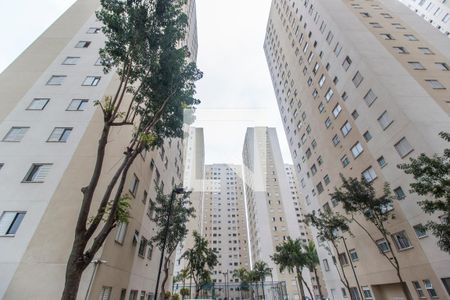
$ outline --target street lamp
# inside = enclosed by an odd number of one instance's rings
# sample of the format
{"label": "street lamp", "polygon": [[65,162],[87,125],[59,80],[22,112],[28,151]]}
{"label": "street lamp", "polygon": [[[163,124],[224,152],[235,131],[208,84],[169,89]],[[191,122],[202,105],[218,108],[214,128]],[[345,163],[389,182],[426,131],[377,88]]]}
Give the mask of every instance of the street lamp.
{"label": "street lamp", "polygon": [[108,262],[107,261],[99,259],[97,259],[90,262],[94,264],[94,269],[92,273],[92,275],[89,282],[85,297],[85,300],[87,300],[90,293],[91,288],[93,280],[94,277],[97,271],[97,269],[100,264],[104,264]]}
{"label": "street lamp", "polygon": [[157,300],[158,298],[159,287],[161,272],[164,257],[164,253],[167,241],[167,236],[168,238],[170,224],[173,211],[173,205],[177,195],[186,193],[183,187],[175,187],[172,191],[170,199],[167,221],[165,225],[164,232],[164,238],[161,253],[158,272],[156,285],[155,290],[154,300]]}

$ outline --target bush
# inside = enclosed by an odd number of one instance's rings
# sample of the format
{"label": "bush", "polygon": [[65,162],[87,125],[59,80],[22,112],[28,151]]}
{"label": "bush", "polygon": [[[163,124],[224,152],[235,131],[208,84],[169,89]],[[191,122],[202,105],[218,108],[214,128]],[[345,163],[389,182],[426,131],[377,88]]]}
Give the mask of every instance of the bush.
{"label": "bush", "polygon": [[190,294],[190,290],[187,288],[183,288],[180,290],[180,294],[183,296],[188,296]]}
{"label": "bush", "polygon": [[180,295],[176,293],[172,295],[171,300],[180,300]]}

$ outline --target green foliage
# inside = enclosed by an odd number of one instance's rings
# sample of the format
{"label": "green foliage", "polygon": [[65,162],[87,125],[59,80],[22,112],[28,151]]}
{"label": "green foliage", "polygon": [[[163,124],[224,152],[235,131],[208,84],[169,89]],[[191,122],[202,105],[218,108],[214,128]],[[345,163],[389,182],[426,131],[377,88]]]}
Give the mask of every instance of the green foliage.
{"label": "green foliage", "polygon": [[331,241],[333,242],[338,239],[339,235],[345,233],[350,233],[349,226],[349,220],[345,217],[337,213],[333,213],[331,210],[327,210],[324,212],[319,211],[317,215],[315,211],[311,214],[305,215],[306,224],[310,224],[317,229],[317,237],[321,240]]}
{"label": "green foliage", "polygon": [[272,257],[272,259],[279,267],[281,273],[285,270],[291,273],[296,272],[300,270],[306,266],[306,257],[303,252],[301,243],[300,239],[292,240],[289,236],[288,239],[281,244],[276,246],[276,251]]}
{"label": "green foliage", "polygon": [[164,299],[168,300],[171,299],[172,294],[171,293],[170,291],[165,291],[164,294]]}
{"label": "green foliage", "polygon": [[190,292],[189,288],[181,288],[180,290],[180,294],[184,297],[189,295],[190,293]]}
{"label": "green foliage", "polygon": [[266,276],[270,276],[272,274],[271,269],[266,262],[262,261],[255,262],[255,263],[252,271],[254,272],[253,276],[256,282],[257,281],[264,281],[266,277]]}
{"label": "green foliage", "polygon": [[218,263],[217,251],[209,248],[207,240],[202,237],[198,232],[194,231],[193,233],[194,239],[194,246],[190,249],[187,250],[182,254],[181,259],[185,259],[187,262],[187,267],[186,267],[189,272],[190,276],[194,281],[199,288],[211,282],[211,271]]}
{"label": "green foliage", "polygon": [[341,187],[335,188],[335,192],[330,196],[343,205],[344,210],[350,215],[357,214],[363,215],[368,220],[375,225],[378,229],[386,234],[385,223],[387,221],[395,218],[392,201],[392,195],[388,184],[385,183],[383,194],[378,197],[372,182],[366,181],[363,177],[359,180],[356,178],[346,178],[341,174],[341,178],[343,183]]}
{"label": "green foliage", "polygon": [[304,246],[304,254],[306,258],[306,265],[309,269],[311,271],[315,269],[318,265],[320,265],[319,257],[318,255],[313,241],[310,240],[307,245]]}
{"label": "green foliage", "polygon": [[173,300],[180,300],[180,295],[176,293],[174,293],[171,297],[170,299]]}
{"label": "green foliage", "polygon": [[252,282],[252,278],[251,278],[253,274],[249,274],[251,273],[246,269],[244,267],[240,267],[240,268],[233,270],[232,276],[240,281],[240,288],[243,290],[247,291],[249,288],[249,283]]}
{"label": "green foliage", "polygon": [[[183,241],[189,231],[186,226],[190,218],[194,216],[194,210],[189,199],[190,193],[184,193],[177,199],[175,192],[170,195],[164,195],[161,190],[157,190],[154,222],[156,223],[156,233],[151,240],[161,251],[165,238],[166,240],[166,246],[165,250],[167,254],[173,253],[179,243]],[[168,231],[166,227],[169,223]]]}
{"label": "green foliage", "polygon": [[[414,182],[410,184],[411,191],[421,196],[425,196],[430,198],[418,203],[427,214],[437,214],[441,220],[437,221],[429,221],[426,226],[438,239],[438,245],[442,251],[450,253],[450,149],[446,147],[442,155],[435,154],[430,157],[423,153],[418,158],[410,158],[409,163],[401,164],[397,166],[407,174],[414,176]],[[442,131],[440,135],[445,141],[450,142],[450,134]]]}
{"label": "green foliage", "polygon": [[[119,198],[117,208],[115,214],[115,223],[128,223],[130,218],[130,214],[129,211],[131,206],[130,203],[131,198],[129,195],[125,194],[126,195],[123,195]],[[100,210],[99,214],[101,215],[101,220],[105,223],[108,219],[113,205],[113,201],[111,200],[104,209]],[[91,216],[89,219],[88,223],[92,223],[94,220],[95,216]]]}

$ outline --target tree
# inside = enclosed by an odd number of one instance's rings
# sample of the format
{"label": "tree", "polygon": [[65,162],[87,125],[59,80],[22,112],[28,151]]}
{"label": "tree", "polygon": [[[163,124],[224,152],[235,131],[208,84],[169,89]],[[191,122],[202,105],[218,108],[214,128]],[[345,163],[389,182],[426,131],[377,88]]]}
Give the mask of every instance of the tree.
{"label": "tree", "polygon": [[182,282],[183,286],[183,287],[180,291],[180,293],[182,297],[182,299],[189,294],[189,288],[188,290],[185,286],[186,281],[189,277],[189,271],[185,268],[183,268],[173,279],[173,283]]}
{"label": "tree", "polygon": [[162,257],[164,254],[164,277],[161,284],[161,295],[165,295],[165,286],[169,277],[170,265],[171,258],[179,243],[183,241],[187,235],[188,230],[186,225],[190,218],[194,216],[194,210],[189,199],[190,193],[183,193],[181,198],[178,201],[174,190],[171,195],[164,195],[161,190],[158,190],[156,199],[155,216],[153,220],[157,227],[156,233],[151,240],[160,250]]}
{"label": "tree", "polygon": [[233,269],[232,277],[238,279],[240,282],[240,286],[239,286],[241,293],[241,298],[244,299],[243,295],[243,291],[248,291],[249,287],[250,278],[248,270],[242,267],[239,268],[234,270]]}
{"label": "tree", "polygon": [[188,262],[186,267],[189,272],[190,276],[194,281],[196,287],[196,291],[195,298],[198,298],[200,291],[204,285],[211,282],[211,270],[218,264],[217,251],[209,248],[207,240],[202,237],[198,232],[194,231],[193,233],[194,241],[194,246],[190,249],[187,250],[182,254],[181,259],[184,259]]}
{"label": "tree", "polygon": [[[341,238],[338,234],[350,233],[349,226],[349,220],[345,217],[337,213],[334,213],[330,210],[325,210],[325,212],[319,211],[317,216],[314,210],[312,214],[305,215],[305,219],[307,223],[313,225],[317,230],[317,237],[319,240],[326,241],[330,242],[333,247],[337,256],[339,252],[338,246]],[[339,276],[341,282],[345,287],[347,289],[348,293],[352,298],[352,294],[350,290],[350,284],[347,276],[345,272],[344,268],[339,259],[334,258],[333,261]],[[330,253],[331,256],[331,250]]]}
{"label": "tree", "polygon": [[[430,230],[438,239],[438,245],[442,251],[450,253],[450,149],[446,148],[442,155],[434,154],[431,158],[423,153],[417,158],[410,158],[410,163],[401,164],[397,166],[407,174],[413,175],[415,181],[410,184],[411,191],[421,196],[425,196],[432,197],[432,199],[427,199],[419,202],[419,204],[424,211],[429,214],[435,214],[439,215],[440,222],[430,220],[426,225],[426,229]],[[442,132],[439,134],[445,141],[450,142],[450,134],[446,132]]]}
{"label": "tree", "polygon": [[317,266],[320,266],[319,256],[318,255],[313,241],[309,241],[307,245],[304,246],[305,253],[306,259],[306,266],[309,268],[310,272],[314,272],[318,288],[319,295],[321,300],[323,299],[323,297],[320,282],[317,271]]}
{"label": "tree", "polygon": [[253,271],[254,271],[256,276],[256,280],[261,282],[262,289],[263,295],[263,299],[265,299],[264,281],[265,281],[266,276],[270,276],[271,274],[271,270],[266,262],[261,261],[257,261],[254,265]]}
{"label": "tree", "polygon": [[[82,273],[92,261],[94,256],[101,247],[111,231],[120,222],[127,221],[128,201],[129,197],[123,192],[128,172],[139,153],[161,145],[165,138],[182,137],[183,111],[200,103],[193,97],[195,90],[195,82],[203,76],[194,63],[189,63],[189,53],[186,47],[180,47],[185,37],[188,19],[183,10],[184,0],[140,0],[132,1],[110,0],[101,0],[101,8],[97,13],[97,18],[104,23],[102,30],[106,37],[105,46],[99,51],[105,72],[115,72],[118,79],[117,89],[110,96],[106,96],[96,103],[102,114],[103,127],[98,142],[95,161],[87,185],[81,189],[80,210],[77,218],[74,239],[68,260],[66,269],[64,290],[62,296],[62,300],[75,300],[77,295]],[[112,175],[103,175],[103,167],[111,130],[118,127],[126,127],[130,132],[128,144],[124,147],[122,159],[116,168],[112,170]],[[105,188],[99,188],[99,180],[107,176]]]}
{"label": "tree", "polygon": [[295,272],[297,276],[298,284],[300,289],[301,299],[306,299],[303,284],[305,285],[312,299],[314,299],[311,291],[308,286],[303,277],[302,270],[306,265],[306,256],[303,250],[302,244],[300,239],[292,240],[289,236],[288,239],[281,244],[276,246],[276,251],[272,257],[272,259],[279,267],[281,272],[287,270],[291,273]]}
{"label": "tree", "polygon": [[345,211],[351,216],[351,220],[357,224],[369,237],[378,249],[377,239],[369,230],[366,225],[359,221],[355,215],[363,216],[368,223],[373,225],[385,240],[390,250],[390,255],[384,251],[379,251],[391,265],[395,270],[406,299],[411,300],[412,298],[408,288],[402,277],[400,263],[393,249],[391,241],[392,235],[386,227],[387,222],[395,218],[392,196],[389,186],[386,182],[381,196],[377,196],[373,186],[373,182],[369,182],[362,177],[359,181],[357,178],[345,178],[341,173],[341,178],[343,183],[341,187],[335,189],[335,192],[331,195],[337,202],[342,203]]}

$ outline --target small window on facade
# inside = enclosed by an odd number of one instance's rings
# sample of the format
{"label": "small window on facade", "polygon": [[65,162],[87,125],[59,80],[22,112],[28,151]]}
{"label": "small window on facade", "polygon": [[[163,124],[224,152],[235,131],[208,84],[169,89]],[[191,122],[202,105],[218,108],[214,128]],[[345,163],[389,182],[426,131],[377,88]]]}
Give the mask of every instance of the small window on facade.
{"label": "small window on facade", "polygon": [[100,81],[101,77],[99,76],[87,76],[84,81],[83,80],[82,86],[97,86]]}
{"label": "small window on facade", "polygon": [[317,185],[316,187],[318,192],[320,195],[324,190],[322,183],[321,182],[318,184]]}
{"label": "small window on facade", "polygon": [[111,293],[112,291],[112,287],[109,287],[103,286],[102,289],[100,300],[110,300]]}
{"label": "small window on facade", "polygon": [[65,79],[67,77],[64,75],[54,75],[47,81],[47,85],[61,85]]}
{"label": "small window on facade", "polygon": [[368,182],[370,182],[376,179],[377,177],[377,176],[374,169],[371,167],[370,167],[361,173],[364,179]]}
{"label": "small window on facade", "polygon": [[358,87],[360,85],[364,78],[363,77],[359,71],[357,71],[352,80],[353,84],[354,82],[355,87]]}
{"label": "small window on facade", "polygon": [[320,87],[322,87],[324,84],[326,79],[325,75],[322,75],[319,80],[318,82]]}
{"label": "small window on facade", "polygon": [[341,96],[342,100],[345,101],[348,99],[348,94],[345,92],[343,92]]}
{"label": "small window on facade", "polygon": [[400,200],[404,199],[406,196],[402,188],[400,187],[398,187],[394,189],[394,192],[397,199]]}
{"label": "small window on facade", "polygon": [[390,251],[388,243],[387,244],[386,240],[382,239],[377,241],[376,242],[376,243],[380,252],[385,253]]}
{"label": "small window on facade", "polygon": [[398,54],[407,54],[409,53],[405,47],[400,46],[396,46],[392,48],[395,49]]}
{"label": "small window on facade", "polygon": [[63,60],[63,65],[74,65],[78,64],[78,63],[80,59],[80,57],[66,57],[64,61]]}
{"label": "small window on facade", "polygon": [[3,139],[4,142],[20,142],[23,138],[26,133],[29,129],[31,127],[12,127]]}
{"label": "small window on facade", "polygon": [[435,54],[431,51],[432,50],[426,47],[420,47],[418,48],[421,53],[427,55],[431,55]]}
{"label": "small window on facade", "polygon": [[367,299],[373,299],[372,293],[369,287],[365,286],[362,287],[364,298]]}
{"label": "small window on facade", "polygon": [[326,93],[325,96],[326,101],[329,102],[332,97],[334,93],[332,89],[330,88],[329,88]]}
{"label": "small window on facade", "polygon": [[415,232],[417,237],[419,238],[423,238],[428,236],[427,233],[426,227],[425,226],[421,224],[416,224],[418,225],[414,225],[413,228]]}
{"label": "small window on facade", "polygon": [[318,107],[319,112],[322,113],[324,110],[324,106],[322,102],[321,101]]}
{"label": "small window on facade", "polygon": [[325,125],[327,129],[328,128],[330,127],[332,123],[330,119],[331,118],[327,118],[325,121]]}
{"label": "small window on facade", "polygon": [[23,182],[30,183],[40,183],[44,182],[45,179],[48,174],[52,164],[46,163],[34,163],[23,180]]}
{"label": "small window on facade", "polygon": [[23,220],[26,213],[25,212],[9,211],[5,211],[1,214],[0,219],[0,236],[14,236],[17,232],[18,229],[20,225]]}
{"label": "small window on facade", "polygon": [[87,31],[86,33],[89,34],[96,34],[100,32],[101,30],[101,28],[97,27],[90,27]]}
{"label": "small window on facade", "polygon": [[413,151],[413,148],[405,137],[403,137],[400,141],[395,144],[394,146],[401,158],[403,158]]}
{"label": "small window on facade", "polygon": [[117,225],[115,240],[115,241],[120,244],[123,244],[125,237],[128,225],[128,223],[122,222]]}
{"label": "small window on facade", "polygon": [[350,249],[349,252],[350,257],[352,261],[358,261],[359,259],[358,255],[355,249]]}
{"label": "small window on facade", "polygon": [[339,253],[338,256],[339,261],[342,266],[348,265],[349,264],[347,256],[345,253]]}
{"label": "small window on facade", "polygon": [[138,254],[140,257],[144,257],[146,250],[148,242],[148,240],[142,236],[139,244]]}
{"label": "small window on facade", "polygon": [[138,177],[134,174],[133,173],[133,177],[130,186],[129,190],[131,194],[135,197],[136,196],[138,191],[139,183],[140,182]]}
{"label": "small window on facade", "polygon": [[374,103],[377,98],[377,97],[374,92],[373,92],[371,88],[364,97],[364,100],[369,107]]}
{"label": "small window on facade", "polygon": [[88,48],[91,43],[90,41],[79,41],[75,46],[75,48]]}
{"label": "small window on facade", "polygon": [[72,132],[72,128],[56,127],[52,132],[50,136],[47,141],[50,142],[66,142],[71,132]]}
{"label": "small window on facade", "polygon": [[380,156],[377,160],[378,163],[380,167],[383,167],[387,164],[383,156]]}
{"label": "small window on facade", "polygon": [[363,135],[363,136],[366,141],[367,142],[371,140],[372,138],[372,137],[369,131],[366,131]]}
{"label": "small window on facade", "polygon": [[378,119],[378,122],[383,130],[387,129],[393,122],[393,121],[389,115],[387,111],[384,111],[380,116]]}
{"label": "small window on facade", "polygon": [[360,142],[357,142],[351,149],[351,151],[353,155],[354,158],[357,158],[363,151],[362,144],[361,146]]}
{"label": "small window on facade", "polygon": [[350,162],[347,156],[345,155],[341,158],[341,162],[344,168],[350,163]]}
{"label": "small window on facade", "polygon": [[419,298],[425,298],[425,295],[423,290],[419,282],[417,281],[412,281],[412,283],[414,287]]}
{"label": "small window on facade", "polygon": [[322,262],[323,262],[324,270],[328,272],[330,269],[327,259],[323,259]]}
{"label": "small window on facade", "polygon": [[48,98],[34,98],[31,102],[27,108],[27,110],[43,110],[46,106],[48,103],[50,99]]}
{"label": "small window on facade", "polygon": [[425,80],[431,87],[433,89],[446,89],[444,85],[440,82],[437,80]]}
{"label": "small window on facade", "polygon": [[441,62],[437,62],[439,63],[435,63],[438,67],[440,70],[445,71],[450,71],[450,67],[447,63]]}
{"label": "small window on facade", "polygon": [[325,175],[323,179],[324,179],[325,186],[326,184],[327,186],[330,182],[330,178],[329,175]]}
{"label": "small window on facade", "polygon": [[415,70],[425,70],[425,67],[419,62],[408,62],[409,65]]}
{"label": "small window on facade", "polygon": [[401,232],[394,233],[392,236],[393,239],[398,249],[398,250],[402,250],[407,249],[412,247],[412,246],[409,239],[408,238],[405,231],[399,231]]}
{"label": "small window on facade", "polygon": [[393,36],[391,34],[387,33],[382,33],[379,35],[384,36],[382,37],[386,40],[395,40]]}
{"label": "small window on facade", "polygon": [[428,293],[431,298],[437,298],[438,295],[437,294],[430,280],[428,279],[424,279],[423,281],[425,289],[426,289]]}
{"label": "small window on facade", "polygon": [[418,41],[418,40],[414,35],[410,34],[404,34],[405,38],[410,41]]}
{"label": "small window on facade", "polygon": [[352,60],[348,57],[350,56],[346,56],[346,58],[344,60],[342,65],[344,69],[345,70],[347,71],[351,65],[352,64]]}
{"label": "small window on facade", "polygon": [[351,122],[346,121],[342,127],[340,128],[342,129],[340,129],[344,137],[347,136],[350,131],[351,131],[352,127],[350,123]]}
{"label": "small window on facade", "polygon": [[354,110],[351,115],[352,115],[353,119],[355,119],[356,120],[359,116],[359,112],[358,114],[357,110]]}
{"label": "small window on facade", "polygon": [[73,99],[69,105],[67,109],[69,111],[83,111],[86,109],[88,102],[88,100],[86,99]]}
{"label": "small window on facade", "polygon": [[338,103],[334,108],[332,112],[332,113],[335,118],[337,118],[340,113],[342,110],[341,106]]}
{"label": "small window on facade", "polygon": [[101,57],[99,57],[94,64],[96,66],[103,66],[103,61]]}
{"label": "small window on facade", "polygon": [[335,146],[339,144],[340,142],[339,136],[336,134],[332,139],[333,145]]}

